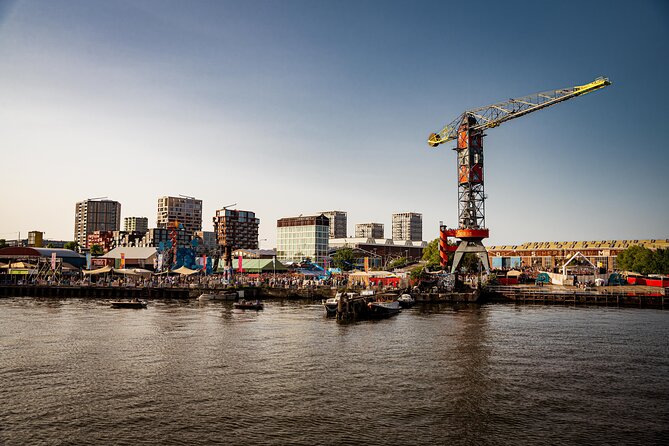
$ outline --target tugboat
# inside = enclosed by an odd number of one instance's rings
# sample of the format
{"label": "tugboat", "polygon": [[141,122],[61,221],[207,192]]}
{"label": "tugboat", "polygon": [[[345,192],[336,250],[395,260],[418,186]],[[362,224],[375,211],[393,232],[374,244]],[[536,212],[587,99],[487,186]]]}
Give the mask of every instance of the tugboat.
{"label": "tugboat", "polygon": [[236,309],[251,310],[263,310],[264,307],[263,303],[258,300],[254,302],[245,300],[246,299],[243,299],[238,302],[234,302],[233,307]]}

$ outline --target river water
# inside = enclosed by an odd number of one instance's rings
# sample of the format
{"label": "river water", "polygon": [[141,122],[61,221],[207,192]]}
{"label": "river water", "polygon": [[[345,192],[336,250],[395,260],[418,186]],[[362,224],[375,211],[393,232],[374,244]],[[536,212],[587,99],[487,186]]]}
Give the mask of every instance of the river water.
{"label": "river water", "polygon": [[390,319],[342,325],[324,317],[324,308],[304,302],[270,301],[262,312],[234,311],[229,303],[154,301],[145,310],[111,309],[105,300],[0,299],[0,445],[107,444],[167,444],[330,445],[541,444],[667,444],[669,440],[669,312],[663,310],[505,305],[416,307]]}

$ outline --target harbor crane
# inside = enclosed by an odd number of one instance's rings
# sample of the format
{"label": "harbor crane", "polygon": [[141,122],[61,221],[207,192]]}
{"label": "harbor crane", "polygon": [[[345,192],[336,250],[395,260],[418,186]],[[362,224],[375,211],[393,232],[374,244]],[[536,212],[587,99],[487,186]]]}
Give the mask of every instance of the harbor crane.
{"label": "harbor crane", "polygon": [[[429,134],[428,146],[435,147],[450,141],[457,141],[454,149],[457,153],[458,173],[458,229],[449,229],[444,225],[440,225],[440,236],[439,249],[441,266],[446,269],[449,252],[454,252],[451,273],[455,273],[465,253],[473,253],[479,256],[486,270],[490,269],[487,253],[482,241],[490,235],[485,223],[485,202],[483,166],[483,139],[485,130],[496,127],[505,122],[603,88],[611,84],[608,78],[600,77],[584,85],[543,92],[465,111],[437,133]],[[456,248],[448,245],[448,236],[460,239]]]}

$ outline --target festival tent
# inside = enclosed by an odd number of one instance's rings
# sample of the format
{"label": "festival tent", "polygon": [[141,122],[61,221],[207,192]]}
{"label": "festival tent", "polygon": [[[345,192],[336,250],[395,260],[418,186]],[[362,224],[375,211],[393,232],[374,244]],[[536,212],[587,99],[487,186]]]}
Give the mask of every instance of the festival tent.
{"label": "festival tent", "polygon": [[177,273],[181,275],[185,275],[188,276],[200,272],[200,270],[193,270],[188,268],[184,266],[181,267],[172,271],[173,273]]}
{"label": "festival tent", "polygon": [[115,270],[110,266],[107,266],[93,270],[84,270],[82,271],[84,275],[95,275],[109,273],[113,272]]}
{"label": "festival tent", "polygon": [[[270,259],[242,259],[242,273],[262,273],[283,272],[288,271],[286,267],[281,261]],[[238,272],[238,264],[233,258],[233,264],[235,272]],[[221,262],[218,269],[219,273],[224,271],[224,267]]]}
{"label": "festival tent", "polygon": [[150,271],[145,269],[137,268],[133,268],[131,269],[114,269],[113,271],[114,273],[126,275],[131,276],[140,276],[147,277],[152,275],[153,273]]}

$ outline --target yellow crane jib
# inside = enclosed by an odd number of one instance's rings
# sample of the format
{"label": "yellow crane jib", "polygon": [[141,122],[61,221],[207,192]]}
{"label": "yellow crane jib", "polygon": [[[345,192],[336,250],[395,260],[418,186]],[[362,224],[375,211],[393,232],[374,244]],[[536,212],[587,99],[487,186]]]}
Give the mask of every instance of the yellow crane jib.
{"label": "yellow crane jib", "polygon": [[584,85],[537,93],[523,97],[508,100],[508,101],[490,105],[466,111],[453,121],[445,126],[440,132],[431,134],[428,138],[428,146],[435,147],[449,141],[456,140],[458,136],[458,128],[466,117],[472,118],[477,122],[469,127],[473,130],[483,130],[499,126],[502,123],[567,100],[605,87],[612,84],[607,77],[599,77],[593,81]]}

